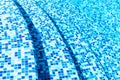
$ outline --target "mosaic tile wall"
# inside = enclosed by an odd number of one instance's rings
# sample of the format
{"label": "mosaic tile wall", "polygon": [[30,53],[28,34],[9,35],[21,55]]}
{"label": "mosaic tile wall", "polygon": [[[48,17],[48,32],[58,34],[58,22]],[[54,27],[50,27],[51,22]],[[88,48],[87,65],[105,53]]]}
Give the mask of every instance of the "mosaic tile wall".
{"label": "mosaic tile wall", "polygon": [[110,0],[106,1],[102,0],[75,0],[77,1],[71,0],[4,0],[0,0],[0,80],[120,80],[120,19],[119,21],[120,15],[120,4],[119,0]]}

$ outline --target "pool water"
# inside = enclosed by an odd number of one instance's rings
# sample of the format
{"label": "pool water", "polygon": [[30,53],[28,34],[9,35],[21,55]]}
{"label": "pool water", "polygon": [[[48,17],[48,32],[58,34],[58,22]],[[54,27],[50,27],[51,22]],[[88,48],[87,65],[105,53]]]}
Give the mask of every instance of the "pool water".
{"label": "pool water", "polygon": [[120,15],[120,5],[119,7],[120,1],[118,0],[110,0],[106,1],[102,0],[0,0],[0,80],[120,80],[120,19],[119,21]]}

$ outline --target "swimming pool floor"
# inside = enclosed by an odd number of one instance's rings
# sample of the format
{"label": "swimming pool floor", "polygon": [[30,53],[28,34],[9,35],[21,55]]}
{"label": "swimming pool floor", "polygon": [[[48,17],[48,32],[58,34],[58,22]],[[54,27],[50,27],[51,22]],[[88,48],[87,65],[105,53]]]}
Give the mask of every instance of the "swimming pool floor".
{"label": "swimming pool floor", "polygon": [[77,1],[71,0],[0,0],[0,80],[120,80],[120,12],[120,0],[110,0],[106,1],[102,0],[75,0]]}

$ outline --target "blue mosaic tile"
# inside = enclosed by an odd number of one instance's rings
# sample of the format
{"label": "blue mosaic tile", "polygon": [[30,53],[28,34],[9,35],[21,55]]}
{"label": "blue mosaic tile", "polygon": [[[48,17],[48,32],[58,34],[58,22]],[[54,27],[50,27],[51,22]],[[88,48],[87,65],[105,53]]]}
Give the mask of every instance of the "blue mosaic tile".
{"label": "blue mosaic tile", "polygon": [[0,80],[119,80],[120,78],[120,26],[120,22],[119,20],[120,16],[119,12],[120,10],[119,5],[120,1],[116,0],[105,1],[103,0],[72,0],[30,0],[7,0],[3,1],[0,1]]}

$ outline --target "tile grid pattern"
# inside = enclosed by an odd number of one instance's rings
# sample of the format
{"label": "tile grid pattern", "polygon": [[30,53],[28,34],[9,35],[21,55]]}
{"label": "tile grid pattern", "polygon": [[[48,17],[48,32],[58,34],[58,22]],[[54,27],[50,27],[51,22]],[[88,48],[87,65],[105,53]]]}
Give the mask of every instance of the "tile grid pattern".
{"label": "tile grid pattern", "polygon": [[27,80],[36,80],[37,77],[36,72],[35,65],[36,65],[33,53],[33,49],[29,34],[29,33],[25,26],[26,26],[26,22],[25,24],[23,17],[22,18],[16,6],[14,6],[12,1],[7,1],[7,0],[5,1],[1,1],[0,4],[0,18],[2,23],[0,25],[0,51],[1,49],[0,56],[0,80],[22,80],[20,79]]}
{"label": "tile grid pattern", "polygon": [[[120,43],[120,39],[119,22],[118,18],[115,17],[116,14],[114,10],[118,11],[116,3],[107,2],[106,4],[104,3],[95,2],[95,0],[87,1],[83,1],[78,4],[82,6],[83,7],[77,6],[77,7],[72,5],[67,2],[60,0],[53,1],[47,0],[41,1],[37,0],[33,1],[21,0],[17,2],[19,2],[28,14],[32,20],[35,26],[41,34],[44,48],[46,56],[47,56],[47,62],[48,62],[51,79],[52,80],[79,80],[78,75],[68,50],[62,38],[55,27],[52,23],[52,22],[48,17],[39,7],[35,5],[35,1],[37,1],[39,5],[40,6],[46,10],[49,15],[54,19],[59,27],[59,28],[64,34],[64,36],[68,42],[74,53],[73,57],[74,56],[77,58],[80,68],[82,68],[82,72],[84,76],[87,80],[110,80],[108,79],[115,80],[119,80],[120,78],[120,66],[119,68],[120,60]],[[36,80],[37,77],[35,71],[35,64],[36,64],[34,59],[33,52],[31,52],[33,49],[31,41],[29,37],[29,33],[26,28],[26,24],[24,20],[21,16],[21,15],[15,6],[13,6],[13,2],[7,1],[3,3],[8,5],[10,6],[8,8],[3,6],[2,2],[0,7],[3,11],[0,12],[0,18],[1,16],[0,23],[0,31],[2,37],[0,37],[0,54],[1,52],[0,61],[1,61],[0,68],[0,76],[3,76],[3,71],[9,76],[5,77],[6,76],[0,77],[2,79],[12,80],[15,79],[21,80],[20,79],[28,80],[28,73],[33,76],[29,76],[29,80]],[[102,13],[103,11],[98,11],[99,9],[103,9],[107,11],[109,12],[107,13]],[[13,71],[13,69],[13,65],[15,70],[18,70],[18,75],[23,75],[21,76],[15,75],[17,73]],[[15,58],[17,59],[19,63],[14,62],[13,54],[15,54]],[[115,7],[110,7],[106,5],[112,4]],[[32,65],[32,69],[31,71],[31,66],[27,67],[28,63]],[[10,70],[15,76],[10,76]],[[110,9],[113,8],[113,11],[111,11],[107,10]],[[15,68],[17,68],[16,65],[20,68],[19,70]],[[12,67],[8,68],[5,68],[11,65]],[[110,12],[114,15],[112,17],[110,13]],[[20,69],[21,71],[22,70],[24,72],[21,73]],[[115,21],[117,22],[113,22],[112,19]],[[16,40],[16,36],[17,38],[19,40]],[[26,68],[21,68],[21,66]],[[30,71],[24,71],[24,70],[28,70]],[[5,21],[3,21],[4,19],[5,17]],[[108,26],[108,28],[104,27]],[[3,68],[4,66],[4,70],[2,70]],[[9,62],[12,61],[13,59],[13,62]],[[119,17],[119,15],[116,16]],[[112,27],[115,26],[115,28]],[[100,8],[103,7],[105,8]],[[93,10],[90,9],[92,8]],[[14,16],[9,16],[12,15]],[[106,20],[103,19],[105,18]],[[8,54],[3,54],[6,53]]]}
{"label": "tile grid pattern", "polygon": [[[61,13],[64,16],[63,18],[63,20],[61,19],[61,22],[58,22],[59,28],[61,28],[62,32],[64,32],[64,35],[73,49],[73,51],[76,51],[74,52],[75,54],[74,56],[77,55],[76,57],[78,58],[78,60],[81,65],[81,67],[83,68],[83,73],[84,73],[84,76],[89,77],[89,76],[94,76],[89,78],[95,78],[96,77],[96,74],[98,74],[98,79],[99,79],[99,77],[105,76],[105,73],[104,72],[101,71],[101,68],[97,67],[98,65],[96,65],[97,64],[97,61],[95,59],[96,59],[95,55],[93,55],[93,53],[89,49],[88,50],[85,49],[89,46],[87,46],[87,43],[85,43],[84,41],[81,41],[81,36],[79,33],[76,29],[75,27],[71,27],[72,24],[70,24],[70,21],[68,21],[69,20],[70,20],[69,17],[65,16],[65,15],[68,15],[69,14],[70,16],[72,15],[72,18],[73,16],[75,17],[74,15],[71,14],[72,11],[68,11],[68,9],[65,10],[65,7],[64,6],[65,4],[62,4],[63,6],[62,6],[63,7],[62,10],[64,12],[65,11],[69,13],[66,13],[66,14],[65,13]],[[80,59],[81,53],[83,56],[88,55],[88,57],[86,56],[86,59],[93,59],[91,61],[93,61],[92,63],[87,60],[84,59]],[[47,10],[48,12],[50,12],[49,10],[51,10],[54,11],[54,10],[52,10],[53,9],[53,6],[50,8],[50,6],[49,6],[49,9],[48,8],[47,6],[45,10]],[[54,13],[56,13],[57,14],[57,12],[59,12],[59,9],[58,9],[58,11],[55,11],[55,12],[51,12],[51,15],[54,17]],[[98,69],[96,71],[92,71],[93,69],[91,67]],[[88,75],[86,75],[87,73],[91,73],[91,71],[92,71],[92,74],[88,74]],[[53,3],[56,4],[58,7],[59,3],[57,4],[57,3]],[[64,21],[66,18],[67,17],[68,20]],[[60,20],[60,19],[53,18],[56,19],[56,22],[57,20]],[[66,22],[68,21],[68,23],[64,24]],[[100,73],[97,73],[98,71],[100,71]],[[54,7],[56,10],[57,8],[55,8],[55,6]],[[48,3],[48,6],[50,3]],[[81,60],[84,60],[84,61],[81,61]],[[96,61],[96,64],[95,64],[95,61]],[[86,65],[89,65],[89,66],[86,66]],[[77,45],[78,47],[76,47]],[[82,50],[81,48],[83,48]],[[90,71],[90,72],[88,72],[88,71]],[[106,80],[107,78],[105,78]],[[68,8],[69,6],[67,7]],[[62,23],[62,24],[59,24]],[[67,26],[70,25],[70,26]],[[88,52],[89,52],[89,55]],[[82,57],[85,58],[85,57]],[[87,72],[86,72],[87,69]],[[102,75],[103,72],[103,75]],[[59,7],[59,8],[61,8]],[[68,35],[68,34],[70,34]],[[80,43],[82,43],[80,44]],[[82,51],[80,52],[80,51]],[[91,64],[91,66],[90,65]],[[92,65],[92,64],[94,64]],[[93,66],[93,65],[95,65]],[[89,70],[89,69],[91,69]],[[41,3],[41,2],[40,3]],[[47,3],[47,2],[46,3]],[[47,4],[46,5],[47,5]],[[61,6],[61,5],[60,5]],[[71,7],[70,8],[71,8]],[[65,14],[65,15],[64,14]],[[71,14],[71,15],[70,15]],[[70,17],[71,18],[71,17]],[[65,19],[64,19],[65,18]],[[84,39],[83,39],[84,40]],[[79,44],[79,45],[78,44]],[[95,61],[94,60],[95,60]],[[101,76],[100,75],[101,75]]]}
{"label": "tile grid pattern", "polygon": [[[34,23],[38,23],[38,26],[37,24],[34,26],[39,28],[38,29],[42,35],[41,35],[43,39],[43,44],[46,55],[48,58],[47,60],[49,64],[50,73],[51,77],[51,79],[56,80],[64,79],[71,80],[71,79],[74,80],[79,79],[77,74],[73,63],[72,63],[68,61],[72,61],[72,59],[68,56],[70,56],[65,45],[62,40],[62,39],[59,35],[59,34],[52,23],[49,19],[49,17],[47,21],[47,16],[42,14],[45,14],[37,7],[32,3],[34,2],[29,3],[29,5],[25,6],[26,1],[22,1],[20,2],[19,2],[29,14],[31,19],[32,19],[33,24]],[[37,12],[33,10],[37,10],[39,12],[35,13]],[[37,15],[39,15],[39,17],[36,17],[36,16]],[[41,19],[43,19],[42,23],[41,20]],[[35,9],[32,8],[36,7],[35,8]],[[32,14],[37,14],[34,15]],[[33,20],[36,19],[38,20]],[[41,31],[42,29],[42,33]],[[31,12],[32,11],[34,12]],[[74,76],[71,76],[72,75]]]}
{"label": "tile grid pattern", "polygon": [[[119,58],[118,56],[112,57],[116,54],[115,53],[119,55],[119,39],[120,39],[119,32],[117,33],[114,30],[114,27],[112,26],[108,26],[108,30],[111,30],[111,32],[109,32],[106,36],[106,32],[105,34],[100,34],[102,33],[98,32],[99,30],[100,29],[95,29],[95,26],[92,25],[95,24],[92,21],[93,18],[91,18],[85,13],[89,13],[90,12],[81,12],[81,14],[84,13],[84,18],[79,15],[75,15],[74,14],[80,14],[75,11],[76,9],[67,5],[67,6],[62,1],[63,5],[60,5],[60,2],[56,3],[51,2],[50,4],[49,0],[46,0],[46,3],[45,1],[43,2],[38,1],[40,4],[42,8],[43,5],[45,9],[53,18],[57,22],[58,19],[58,24],[60,28],[62,28],[63,26],[64,29],[60,29],[63,31],[61,32],[66,32],[66,35],[65,35],[68,40],[70,39],[69,43],[72,45],[73,45],[77,46],[77,45],[81,43],[83,49],[84,45],[85,47],[85,52],[88,54],[83,53],[85,57],[84,57],[86,61],[90,65],[86,66],[87,67],[91,67],[89,68],[88,68],[90,72],[88,72],[88,70],[83,68],[85,68],[85,66],[82,66],[83,70],[86,70],[87,70],[87,73],[84,73],[88,80],[89,79],[104,79],[102,78],[108,79],[119,79]],[[104,43],[106,50],[109,50],[107,54],[105,55],[103,55],[101,54],[105,52],[100,52],[97,47],[97,45],[96,44],[96,48],[94,45],[91,45],[91,42],[96,39],[97,40],[93,43],[97,44],[98,42],[97,39],[99,40],[101,37],[103,41],[99,41],[100,44]],[[115,39],[117,39],[118,40],[115,44],[113,43],[114,46],[118,45],[117,49],[118,51],[114,53],[113,52],[110,48],[109,46],[113,41],[110,40]],[[75,29],[75,27],[77,24],[80,28],[80,26],[83,21],[85,23],[82,26],[86,27],[86,30],[85,28],[81,29],[83,28],[78,29],[78,26],[77,29],[80,30],[76,32]],[[79,40],[77,36],[77,40],[79,42],[75,45],[75,43],[76,39],[71,35],[75,33],[75,32],[80,36]],[[84,65],[85,62],[81,61],[80,56],[81,56],[79,53],[78,57],[79,56],[78,58],[81,64]],[[94,12],[95,13],[97,13],[93,15],[98,15],[96,14],[100,15],[96,17],[93,16],[94,18],[99,19],[101,18],[99,16],[102,14]],[[78,23],[75,23],[76,25],[75,24],[72,30],[72,25],[73,23],[78,21],[74,21],[77,20],[82,20]],[[63,30],[66,28],[66,30],[70,29],[68,27],[70,27],[71,31],[67,31]],[[113,70],[112,64],[118,65],[113,67],[117,67],[115,68],[114,68]],[[111,39],[112,36],[115,36],[116,33],[116,38],[113,38]],[[70,17],[75,18],[73,21]],[[106,40],[104,37],[104,36],[108,37]],[[109,63],[109,61],[110,59],[112,63]],[[85,6],[88,8],[90,9],[89,6]],[[69,11],[68,9],[71,8],[69,9],[74,11]],[[78,16],[81,18],[76,19]],[[107,27],[106,29],[104,28],[107,33]],[[78,52],[78,54],[80,50],[78,49],[77,48]],[[90,74],[86,75],[88,73],[92,73],[93,74]],[[101,22],[102,23],[103,21],[99,21],[98,19],[99,22],[97,23]],[[109,45],[106,42],[109,41]],[[66,27],[66,25],[68,22],[68,25]],[[110,33],[113,31],[115,33]],[[89,62],[90,58],[91,59],[90,63]],[[92,15],[90,14],[89,15],[92,17]],[[68,17],[69,14],[71,16],[69,17]],[[66,14],[64,12],[68,12]],[[92,77],[90,78],[90,76],[94,76]],[[66,6],[67,8],[65,11]],[[86,8],[84,9],[88,10]],[[84,32],[83,33],[83,34],[80,33]],[[99,45],[98,45],[99,47],[101,46]],[[75,51],[75,48],[74,50],[72,51]],[[91,63],[92,61],[93,65]],[[100,73],[97,72],[101,71],[100,72]],[[103,75],[101,73],[102,71]],[[74,15],[73,17],[72,14]],[[71,23],[72,21],[72,24],[70,24]],[[66,23],[65,25],[63,24]],[[89,26],[90,28],[87,27]],[[90,4],[89,2],[88,4]],[[61,8],[62,6],[62,10]],[[93,24],[91,24],[92,22]],[[115,27],[117,27],[116,25]],[[109,52],[110,50],[110,54]],[[108,58],[109,56],[109,60]],[[71,37],[73,38],[70,38]],[[72,42],[73,41],[73,44]],[[94,65],[96,66],[93,66]],[[106,78],[105,77],[106,75]]]}
{"label": "tile grid pattern", "polygon": [[[90,31],[87,31],[87,35],[89,35],[89,37],[84,37],[89,40],[89,43],[92,50],[98,54],[100,58],[99,60],[102,65],[103,65],[104,69],[106,75],[108,75],[109,79],[119,79],[119,66],[118,68],[119,64],[119,59],[120,57],[116,55],[119,55],[120,41],[119,43],[120,37],[119,39],[120,35],[119,35],[120,33],[115,29],[120,26],[116,25],[117,24],[119,24],[118,20],[119,16],[118,18],[115,16],[118,16],[117,10],[119,10],[118,6],[117,1],[115,1],[111,0],[111,2],[107,1],[109,2],[102,2],[101,4],[101,1],[96,1],[98,2],[93,1],[89,1],[86,3],[86,6],[84,10],[83,7],[84,5],[85,7],[85,5],[81,4],[78,4],[82,6],[79,8],[81,11],[81,13],[85,13],[87,17],[85,20],[87,21],[86,19],[90,20],[84,24],[90,24],[88,25],[91,29],[90,30],[88,29]],[[117,44],[118,47],[114,48]],[[89,5],[88,7],[87,5],[88,3]],[[109,6],[107,5],[111,5],[111,7]],[[87,26],[87,25],[85,27],[89,28]],[[113,65],[114,63],[114,67]],[[109,14],[110,13],[112,14]]]}

